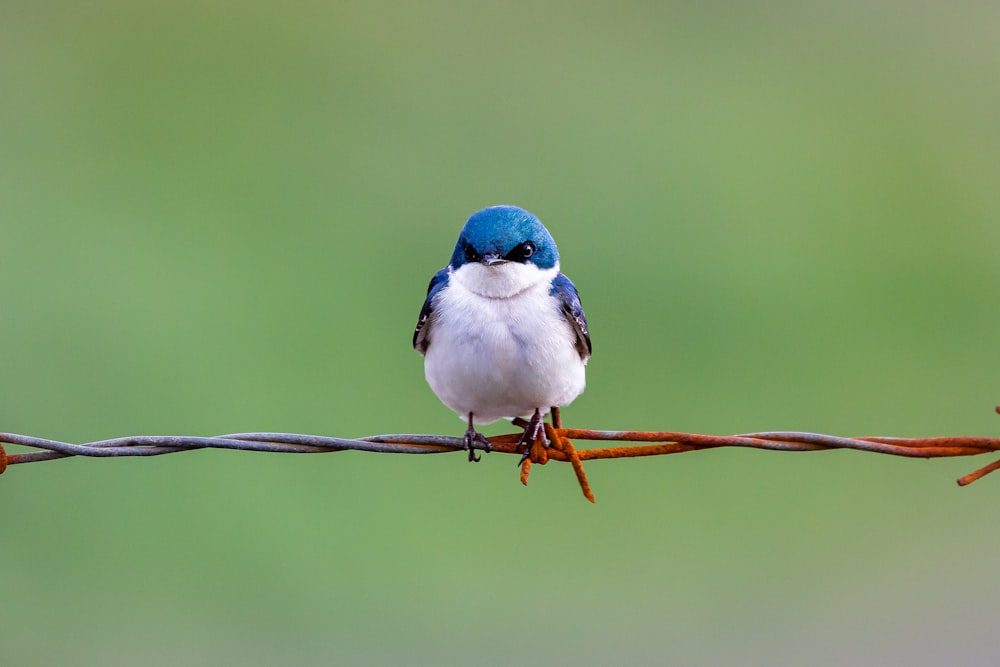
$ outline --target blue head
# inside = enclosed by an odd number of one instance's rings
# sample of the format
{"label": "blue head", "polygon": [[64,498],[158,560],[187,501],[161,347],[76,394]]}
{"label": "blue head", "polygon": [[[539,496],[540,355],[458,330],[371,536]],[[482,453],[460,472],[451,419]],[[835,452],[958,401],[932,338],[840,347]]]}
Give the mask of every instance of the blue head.
{"label": "blue head", "polygon": [[478,263],[487,266],[496,266],[511,262],[534,265],[539,269],[551,269],[558,263],[559,257],[555,242],[552,237],[536,216],[516,206],[502,205],[485,208],[475,213],[468,219],[460,234],[449,265],[455,270],[467,264]]}

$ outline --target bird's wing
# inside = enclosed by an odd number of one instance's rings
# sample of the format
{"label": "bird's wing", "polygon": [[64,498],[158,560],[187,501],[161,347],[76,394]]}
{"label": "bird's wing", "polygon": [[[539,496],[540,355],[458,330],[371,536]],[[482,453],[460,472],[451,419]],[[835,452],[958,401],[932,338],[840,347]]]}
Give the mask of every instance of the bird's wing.
{"label": "bird's wing", "polygon": [[428,287],[427,295],[422,307],[413,335],[413,346],[421,355],[425,353],[430,342],[429,336],[430,326],[430,317],[433,311],[433,301],[436,295],[448,285],[448,266],[436,273],[432,278]]}
{"label": "bird's wing", "polygon": [[551,294],[559,300],[560,306],[567,320],[573,327],[576,339],[576,347],[582,360],[586,360],[592,354],[592,346],[585,314],[577,291],[570,279],[560,272],[552,282]]}

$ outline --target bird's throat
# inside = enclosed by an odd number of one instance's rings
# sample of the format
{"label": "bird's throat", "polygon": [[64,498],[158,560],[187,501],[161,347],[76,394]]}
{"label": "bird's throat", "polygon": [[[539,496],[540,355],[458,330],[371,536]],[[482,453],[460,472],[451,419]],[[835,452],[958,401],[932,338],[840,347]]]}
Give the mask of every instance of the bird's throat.
{"label": "bird's throat", "polygon": [[490,266],[479,263],[464,264],[453,272],[452,279],[458,284],[474,294],[487,298],[505,299],[514,297],[540,284],[549,284],[558,273],[559,269],[558,264],[550,269],[542,269],[531,263],[507,262]]}

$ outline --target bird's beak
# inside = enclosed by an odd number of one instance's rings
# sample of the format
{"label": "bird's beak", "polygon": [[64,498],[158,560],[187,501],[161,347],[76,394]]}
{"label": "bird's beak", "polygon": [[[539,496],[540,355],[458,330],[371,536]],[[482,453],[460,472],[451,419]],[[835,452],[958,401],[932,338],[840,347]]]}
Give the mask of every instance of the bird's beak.
{"label": "bird's beak", "polygon": [[481,262],[487,266],[491,266],[504,263],[507,261],[496,252],[488,252],[481,255]]}

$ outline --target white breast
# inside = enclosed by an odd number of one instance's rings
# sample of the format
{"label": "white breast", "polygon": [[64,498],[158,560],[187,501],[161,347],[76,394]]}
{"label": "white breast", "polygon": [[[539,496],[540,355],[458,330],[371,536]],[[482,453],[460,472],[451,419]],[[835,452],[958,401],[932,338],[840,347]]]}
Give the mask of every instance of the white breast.
{"label": "white breast", "polygon": [[550,294],[551,280],[558,274],[558,266],[543,271],[531,264],[508,263],[500,266],[465,265],[450,275],[449,284],[435,299],[431,322],[430,343],[425,355],[425,374],[429,385],[442,402],[464,418],[472,412],[476,423],[488,423],[503,417],[530,417],[536,408],[546,413],[550,407],[567,405],[583,391],[585,384],[584,362],[574,346],[575,336],[571,325],[563,317],[558,300]]}

